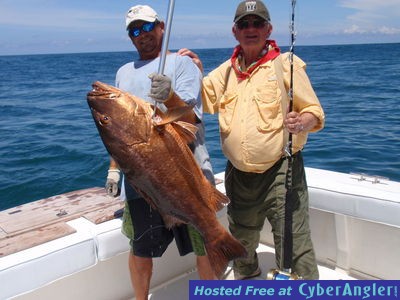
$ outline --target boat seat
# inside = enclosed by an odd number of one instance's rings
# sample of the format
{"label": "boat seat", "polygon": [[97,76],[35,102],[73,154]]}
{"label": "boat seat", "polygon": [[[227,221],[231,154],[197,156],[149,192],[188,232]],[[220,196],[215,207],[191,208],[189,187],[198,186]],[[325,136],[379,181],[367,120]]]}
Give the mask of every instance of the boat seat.
{"label": "boat seat", "polygon": [[[393,251],[387,251],[387,249],[400,249],[400,237],[398,229],[400,225],[400,183],[381,178],[359,174],[348,174],[305,167],[309,193],[310,207],[310,225],[312,238],[318,263],[334,269],[339,269],[360,279],[395,279],[400,277],[400,270],[392,267],[400,264],[400,257]],[[266,245],[273,247],[274,242],[270,224],[266,222],[263,228],[260,241]],[[375,255],[377,253],[390,253],[384,257]],[[224,188],[222,184],[217,187],[224,193]],[[223,179],[223,173],[219,173],[219,178]],[[387,270],[392,270],[389,276]]]}
{"label": "boat seat", "polygon": [[1,284],[0,295],[0,299],[7,299],[13,296],[22,294],[48,284],[58,279],[83,270],[97,264],[96,247],[95,241],[90,231],[85,229],[87,222],[83,217],[78,219],[67,222],[68,225],[75,229],[76,232],[66,236],[5,256],[0,257],[0,280]]}
{"label": "boat seat", "polygon": [[400,199],[399,195],[400,189],[400,184],[386,179],[358,174],[347,174],[311,168],[306,168],[307,181],[309,182],[310,200],[310,207],[324,211],[333,212],[360,219],[392,226],[400,227]]}
{"label": "boat seat", "polygon": [[129,251],[130,248],[129,243],[129,239],[121,233],[122,219],[115,219],[113,220],[99,224],[94,228],[94,237],[96,244],[97,254],[97,258],[101,261],[103,261],[113,257],[116,255]]}
{"label": "boat seat", "polygon": [[120,231],[121,219],[115,219],[115,213],[123,207],[123,202],[115,198],[107,196],[103,188],[91,188],[72,192],[25,204],[12,209],[2,211],[0,215],[0,299],[5,299],[34,290],[66,276],[82,271],[97,264],[98,260],[104,260],[120,253],[128,251],[129,243]]}

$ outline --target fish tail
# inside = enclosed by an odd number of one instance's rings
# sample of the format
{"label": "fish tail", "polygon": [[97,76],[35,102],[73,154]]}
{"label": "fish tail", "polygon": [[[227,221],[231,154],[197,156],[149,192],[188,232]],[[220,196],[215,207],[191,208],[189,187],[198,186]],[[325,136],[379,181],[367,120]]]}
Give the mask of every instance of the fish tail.
{"label": "fish tail", "polygon": [[223,276],[228,265],[231,260],[242,257],[245,257],[247,253],[243,245],[236,239],[230,234],[224,230],[221,234],[217,240],[210,243],[205,243],[206,252],[210,262],[212,268],[217,278],[221,279]]}

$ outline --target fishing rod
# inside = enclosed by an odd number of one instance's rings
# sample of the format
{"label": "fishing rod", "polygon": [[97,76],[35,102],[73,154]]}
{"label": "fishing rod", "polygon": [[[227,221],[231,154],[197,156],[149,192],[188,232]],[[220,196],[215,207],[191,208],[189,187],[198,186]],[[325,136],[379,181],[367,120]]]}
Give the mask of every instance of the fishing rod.
{"label": "fishing rod", "polygon": [[[174,12],[175,0],[169,0],[169,3],[167,15],[165,26],[166,27],[164,32],[160,57],[160,61],[158,70],[158,74],[162,74],[164,73],[166,58],[167,53],[172,23],[173,13]],[[153,119],[154,119],[156,112],[158,104],[156,100],[154,106]]]}
{"label": "fishing rod", "polygon": [[[293,163],[292,150],[292,133],[289,132],[288,141],[285,147],[286,157],[288,163],[285,186],[286,190],[285,207],[285,213],[283,233],[282,244],[281,262],[280,269],[272,269],[267,275],[267,279],[272,280],[293,280],[302,279],[297,274],[292,272],[293,237],[292,227],[293,219],[293,213],[292,208],[294,200],[292,193],[292,167]],[[296,0],[291,0],[291,4],[292,8],[291,13],[290,29],[291,37],[291,43],[289,52],[290,72],[290,82],[288,94],[289,100],[289,112],[293,111],[293,77],[294,69],[293,65],[294,49],[296,39],[295,24],[295,14]]]}

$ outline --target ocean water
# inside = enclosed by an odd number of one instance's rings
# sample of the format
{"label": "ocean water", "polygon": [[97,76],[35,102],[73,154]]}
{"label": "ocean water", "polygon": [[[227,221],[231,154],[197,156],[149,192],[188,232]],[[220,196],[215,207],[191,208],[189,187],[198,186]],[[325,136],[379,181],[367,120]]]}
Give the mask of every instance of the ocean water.
{"label": "ocean water", "polygon": [[[136,52],[113,52],[107,53],[7,56],[0,56],[0,109],[1,113],[0,124],[0,210],[36,200],[79,189],[104,185],[108,167],[108,156],[96,129],[86,102],[86,94],[91,88],[91,82],[98,80],[113,84],[116,71],[123,64],[131,60]],[[366,45],[298,46],[294,51],[308,64],[307,71],[326,113],[326,126],[324,130],[310,135],[304,153],[306,166],[348,173],[353,172],[380,176],[400,181],[400,100],[400,62],[398,58],[400,44],[371,44]],[[225,159],[220,151],[218,127],[216,116],[206,115],[207,143],[215,173],[224,171]],[[232,49],[197,49],[207,73],[230,56]]]}

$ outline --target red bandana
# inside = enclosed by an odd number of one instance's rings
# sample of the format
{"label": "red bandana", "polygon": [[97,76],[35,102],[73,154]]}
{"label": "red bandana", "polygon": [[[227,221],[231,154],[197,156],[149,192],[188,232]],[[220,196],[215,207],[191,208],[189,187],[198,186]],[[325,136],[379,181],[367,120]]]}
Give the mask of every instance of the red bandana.
{"label": "red bandana", "polygon": [[255,64],[254,64],[245,72],[240,69],[239,65],[238,56],[239,58],[242,54],[242,48],[240,45],[236,46],[232,55],[231,59],[231,63],[239,80],[243,80],[250,76],[253,71],[260,65],[266,62],[275,58],[280,54],[280,50],[275,41],[273,40],[268,40],[267,39],[265,48],[263,52],[265,52],[262,57],[261,56]]}

